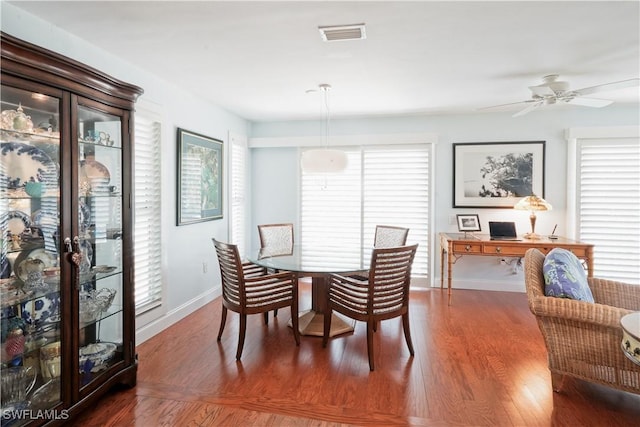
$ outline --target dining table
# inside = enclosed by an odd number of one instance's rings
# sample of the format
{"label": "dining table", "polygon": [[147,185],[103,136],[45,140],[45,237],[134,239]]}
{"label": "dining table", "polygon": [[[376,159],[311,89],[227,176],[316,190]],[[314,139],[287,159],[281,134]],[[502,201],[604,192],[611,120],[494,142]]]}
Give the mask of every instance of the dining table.
{"label": "dining table", "polygon": [[[324,314],[328,306],[327,289],[330,273],[348,275],[366,272],[369,267],[372,248],[363,248],[357,244],[350,248],[348,244],[335,245],[307,244],[295,244],[288,247],[264,247],[252,249],[247,257],[249,261],[271,270],[295,272],[298,278],[311,277],[311,309],[299,313],[299,326],[300,334],[310,336],[323,336],[324,328]],[[338,335],[353,331],[355,322],[333,312],[331,324],[330,336]]]}

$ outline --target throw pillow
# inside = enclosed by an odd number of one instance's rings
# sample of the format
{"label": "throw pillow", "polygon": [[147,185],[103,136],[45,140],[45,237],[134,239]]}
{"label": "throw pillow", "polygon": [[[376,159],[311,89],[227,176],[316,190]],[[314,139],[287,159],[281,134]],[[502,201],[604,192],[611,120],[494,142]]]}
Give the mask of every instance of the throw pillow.
{"label": "throw pillow", "polygon": [[543,272],[545,280],[545,295],[550,296],[584,301],[593,303],[594,299],[587,281],[587,276],[583,267],[579,259],[571,252],[565,249],[559,248],[555,248],[548,253],[543,264]]}

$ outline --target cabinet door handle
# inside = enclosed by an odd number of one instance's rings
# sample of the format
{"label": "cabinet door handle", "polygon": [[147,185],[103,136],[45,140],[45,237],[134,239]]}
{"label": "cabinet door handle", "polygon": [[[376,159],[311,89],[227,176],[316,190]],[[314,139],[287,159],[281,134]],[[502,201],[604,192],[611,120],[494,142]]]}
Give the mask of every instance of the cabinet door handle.
{"label": "cabinet door handle", "polygon": [[466,245],[465,247],[465,251],[469,252],[471,250],[471,246],[470,245]]}
{"label": "cabinet door handle", "polygon": [[501,253],[501,247],[496,247],[496,251],[497,253]]}
{"label": "cabinet door handle", "polygon": [[[79,267],[83,257],[82,253],[80,252],[80,248],[79,244],[80,240],[78,236],[75,236],[73,240],[73,245],[75,246],[75,250],[68,251],[71,253],[70,259],[72,263]],[[65,242],[65,246],[66,244],[68,249],[72,247],[70,239],[66,237]]]}
{"label": "cabinet door handle", "polygon": [[67,237],[64,239],[65,251],[68,252],[73,252],[73,250],[71,240],[69,237]]}

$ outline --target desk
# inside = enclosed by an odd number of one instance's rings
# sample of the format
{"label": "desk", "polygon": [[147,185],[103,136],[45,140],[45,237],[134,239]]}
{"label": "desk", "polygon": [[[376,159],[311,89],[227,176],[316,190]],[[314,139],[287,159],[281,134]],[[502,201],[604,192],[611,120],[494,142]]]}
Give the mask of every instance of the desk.
{"label": "desk", "polygon": [[640,312],[635,312],[626,315],[621,318],[621,325],[623,332],[623,338],[621,343],[622,349],[627,357],[633,362],[640,365]]}
{"label": "desk", "polygon": [[[327,307],[327,296],[326,289],[328,277],[331,273],[343,274],[360,272],[369,269],[370,256],[361,257],[362,248],[358,246],[350,250],[345,250],[345,245],[339,246],[312,246],[294,245],[294,248],[259,248],[251,250],[248,260],[261,266],[271,269],[291,271],[296,273],[298,277],[312,277],[312,306],[311,310],[301,313],[299,319],[299,328],[302,335],[323,336],[323,330],[324,312]],[[353,331],[354,327],[353,322],[347,322],[335,314],[332,318],[330,337],[331,336]]]}
{"label": "desk", "polygon": [[546,238],[532,240],[526,239],[515,241],[506,241],[490,240],[490,235],[476,235],[472,236],[462,233],[440,233],[441,261],[441,290],[444,284],[444,271],[445,256],[447,254],[448,301],[451,305],[452,281],[453,264],[463,255],[503,257],[524,257],[525,252],[531,248],[536,248],[545,254],[555,248],[563,248],[569,250],[587,263],[588,277],[593,277],[593,245],[561,237],[553,240]]}

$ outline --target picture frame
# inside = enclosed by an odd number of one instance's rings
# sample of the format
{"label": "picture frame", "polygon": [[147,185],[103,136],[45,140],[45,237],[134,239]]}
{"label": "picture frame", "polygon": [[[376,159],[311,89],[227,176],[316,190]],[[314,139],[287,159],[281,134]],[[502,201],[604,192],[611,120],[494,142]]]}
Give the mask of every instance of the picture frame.
{"label": "picture frame", "polygon": [[479,214],[457,214],[456,217],[457,218],[458,230],[460,232],[472,232],[481,231],[481,227],[479,218]]}
{"label": "picture frame", "polygon": [[223,218],[223,174],[223,141],[180,128],[177,128],[177,147],[178,151],[177,172],[177,226],[219,219]]}
{"label": "picture frame", "polygon": [[520,198],[534,194],[544,198],[545,182],[545,141],[524,141],[520,142],[499,142],[453,143],[453,208],[512,208]]}

